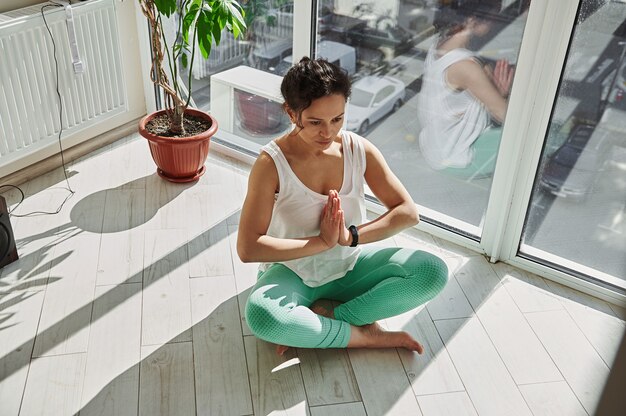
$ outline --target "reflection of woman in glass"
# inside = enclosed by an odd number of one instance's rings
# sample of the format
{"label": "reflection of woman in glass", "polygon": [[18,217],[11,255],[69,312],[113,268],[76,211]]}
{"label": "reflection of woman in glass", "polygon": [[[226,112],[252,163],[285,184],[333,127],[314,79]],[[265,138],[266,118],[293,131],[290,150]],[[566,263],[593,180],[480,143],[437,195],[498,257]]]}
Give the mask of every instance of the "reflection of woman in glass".
{"label": "reflection of woman in glass", "polygon": [[418,101],[418,113],[422,128],[419,139],[421,151],[429,165],[435,169],[444,169],[448,172],[464,178],[476,178],[489,176],[493,173],[501,129],[492,126],[492,122],[501,123],[506,115],[508,93],[513,79],[513,70],[505,60],[498,61],[493,69],[481,63],[470,47],[477,39],[488,34],[491,28],[490,16],[500,11],[500,1],[488,0],[468,0],[454,8],[441,10],[436,23],[441,32],[427,54],[422,87]]}

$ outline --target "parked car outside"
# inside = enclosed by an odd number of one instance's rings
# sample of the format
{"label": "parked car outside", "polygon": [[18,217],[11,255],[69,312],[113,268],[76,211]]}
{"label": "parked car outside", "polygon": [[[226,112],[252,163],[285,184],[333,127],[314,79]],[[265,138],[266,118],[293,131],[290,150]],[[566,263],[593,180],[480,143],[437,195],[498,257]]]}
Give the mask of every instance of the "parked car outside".
{"label": "parked car outside", "polygon": [[576,199],[588,196],[592,191],[598,177],[603,170],[611,145],[609,132],[596,126],[587,124],[581,124],[574,127],[569,137],[548,159],[542,173],[540,180],[541,187],[553,194],[560,197],[567,197]]}
{"label": "parked car outside", "polygon": [[292,54],[292,38],[287,39],[282,39],[269,42],[258,42],[255,46],[253,53],[256,68],[265,71],[273,72],[275,68],[281,61],[285,57]]}
{"label": "parked car outside", "polygon": [[413,36],[407,31],[399,26],[387,25],[382,28],[378,26],[376,28],[369,26],[365,23],[350,28],[343,34],[346,43],[355,47],[363,47],[382,50],[388,59],[392,58],[409,51],[413,48],[414,44]]}
{"label": "parked car outside", "polygon": [[366,21],[353,16],[336,13],[328,7],[322,6],[319,12],[318,19],[318,31],[320,35],[325,35],[329,32],[343,33],[359,25],[366,23]]}
{"label": "parked car outside", "polygon": [[[317,45],[317,58],[323,58],[347,71],[349,76],[353,76],[356,72],[356,50],[351,46],[332,41],[322,40]],[[282,60],[273,71],[278,75],[284,76],[293,64],[293,56],[289,55]]]}
{"label": "parked car outside", "polygon": [[365,133],[373,123],[381,119],[390,113],[399,109],[405,98],[405,87],[403,82],[395,78],[388,76],[366,76],[355,82],[352,86],[352,93],[346,109],[346,128],[361,134]]}

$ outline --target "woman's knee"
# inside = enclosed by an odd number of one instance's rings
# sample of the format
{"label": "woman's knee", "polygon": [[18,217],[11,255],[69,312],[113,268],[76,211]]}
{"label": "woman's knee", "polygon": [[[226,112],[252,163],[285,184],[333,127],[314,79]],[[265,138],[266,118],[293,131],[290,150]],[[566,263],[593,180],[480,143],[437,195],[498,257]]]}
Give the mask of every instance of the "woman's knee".
{"label": "woman's knee", "polygon": [[247,324],[251,332],[258,338],[268,341],[272,341],[272,336],[276,331],[278,324],[277,320],[275,316],[276,311],[272,311],[273,307],[262,294],[253,291],[250,295],[246,303],[245,312],[245,316]]}
{"label": "woman's knee", "polygon": [[445,262],[440,258],[431,254],[430,265],[429,267],[431,271],[430,276],[431,286],[434,292],[438,293],[442,291],[448,283],[449,277],[449,271],[447,266]]}
{"label": "woman's knee", "polygon": [[429,293],[431,298],[435,296],[444,289],[448,281],[449,273],[446,263],[440,258],[432,254],[423,252],[417,252],[420,254],[417,260],[412,266],[412,276],[421,293]]}

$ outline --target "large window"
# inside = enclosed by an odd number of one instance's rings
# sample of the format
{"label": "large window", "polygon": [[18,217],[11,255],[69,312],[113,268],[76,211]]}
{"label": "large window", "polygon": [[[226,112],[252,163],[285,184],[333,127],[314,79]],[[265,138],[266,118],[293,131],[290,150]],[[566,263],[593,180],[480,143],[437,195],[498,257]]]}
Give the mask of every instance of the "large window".
{"label": "large window", "polygon": [[549,261],[565,269],[596,276],[605,282],[626,289],[626,6],[624,2],[606,1],[602,2],[585,0],[581,4],[574,33],[546,138],[528,212],[520,249],[522,255]]}
{"label": "large window", "polygon": [[[383,154],[419,206],[423,221],[418,227],[488,255],[494,261],[503,260],[606,298],[626,300],[626,13],[626,0],[354,0],[249,0],[240,2],[246,7],[249,30],[244,40],[223,36],[221,46],[214,48],[208,60],[198,59],[192,76],[194,105],[211,112],[220,124],[214,143],[236,156],[247,152],[246,161],[255,157],[263,145],[292,128],[281,107],[280,82],[292,63],[305,55],[323,57],[345,69],[354,83],[343,127],[370,139]],[[373,202],[371,209],[383,209]]]}

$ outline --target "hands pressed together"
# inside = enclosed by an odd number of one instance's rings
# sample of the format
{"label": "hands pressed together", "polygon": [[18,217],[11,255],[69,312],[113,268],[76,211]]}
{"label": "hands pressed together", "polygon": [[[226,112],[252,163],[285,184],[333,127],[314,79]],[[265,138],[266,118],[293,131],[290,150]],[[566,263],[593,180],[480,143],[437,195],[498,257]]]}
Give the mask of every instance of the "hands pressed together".
{"label": "hands pressed together", "polygon": [[344,219],[344,212],[341,208],[341,202],[337,190],[330,190],[328,196],[326,203],[322,211],[320,222],[320,232],[319,236],[326,245],[331,248],[338,244],[342,246],[348,246],[352,243],[352,238]]}
{"label": "hands pressed together", "polygon": [[500,93],[504,97],[508,97],[512,83],[514,74],[514,68],[509,64],[507,60],[502,59],[497,61],[495,68],[492,75],[492,79],[496,87]]}

